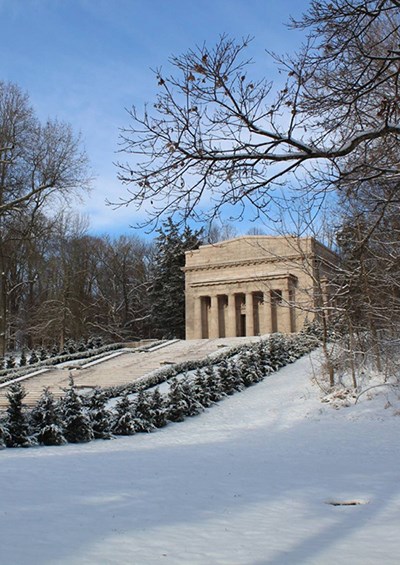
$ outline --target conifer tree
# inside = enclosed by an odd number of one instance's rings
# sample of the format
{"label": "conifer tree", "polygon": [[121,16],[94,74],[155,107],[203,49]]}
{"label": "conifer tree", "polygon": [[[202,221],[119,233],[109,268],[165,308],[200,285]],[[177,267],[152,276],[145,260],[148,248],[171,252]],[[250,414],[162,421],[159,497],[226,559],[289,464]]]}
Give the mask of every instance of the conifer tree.
{"label": "conifer tree", "polygon": [[10,440],[6,425],[6,423],[2,421],[0,421],[0,449],[2,449],[6,447]]}
{"label": "conifer tree", "polygon": [[66,443],[66,440],[63,433],[60,414],[53,395],[47,386],[43,391],[42,395],[33,411],[31,415],[31,420],[35,429],[38,432],[36,436],[39,442],[45,445],[62,445]]}
{"label": "conifer tree", "polygon": [[136,400],[134,404],[134,423],[136,432],[149,432],[153,431],[155,427],[152,421],[151,405],[150,405],[147,393],[142,390],[140,390],[137,396]]}
{"label": "conifer tree", "polygon": [[212,403],[217,402],[225,395],[221,381],[217,372],[215,371],[213,365],[205,368],[204,373],[205,371],[205,376],[206,384],[210,397]]}
{"label": "conifer tree", "polygon": [[150,396],[149,394],[149,409],[152,423],[156,428],[160,428],[165,426],[167,422],[166,415],[166,409],[165,405],[164,396],[160,392],[158,386]]}
{"label": "conifer tree", "polygon": [[287,356],[285,344],[283,335],[279,333],[275,333],[269,337],[268,343],[269,355],[269,360],[270,364],[274,371],[278,370],[281,367],[285,366],[287,362]]}
{"label": "conifer tree", "polygon": [[224,391],[227,395],[231,395],[242,388],[242,383],[240,379],[238,383],[237,374],[231,370],[230,364],[226,361],[222,361],[217,368],[217,371]]}
{"label": "conifer tree", "polygon": [[39,359],[34,349],[33,351],[32,349],[31,354],[29,360],[29,364],[32,365],[38,362],[39,360]]}
{"label": "conifer tree", "polygon": [[196,249],[200,243],[200,231],[193,232],[187,226],[181,234],[177,226],[170,217],[158,231],[159,235],[156,239],[151,276],[152,282],[150,290],[151,318],[154,325],[153,332],[156,338],[185,338],[185,298],[184,289],[185,281],[182,269],[185,264],[185,251]]}
{"label": "conifer tree", "polygon": [[192,393],[197,402],[198,402],[205,408],[209,407],[213,402],[211,398],[210,392],[207,385],[206,374],[200,369],[196,369],[195,376],[192,382]]}
{"label": "conifer tree", "polygon": [[92,394],[89,401],[89,415],[94,436],[94,439],[112,439],[111,426],[111,412],[106,408],[107,398],[103,390],[96,388]]}
{"label": "conifer tree", "polygon": [[46,360],[48,356],[48,353],[45,347],[40,347],[39,352],[39,360],[42,361]]}
{"label": "conifer tree", "polygon": [[54,344],[51,349],[50,352],[50,357],[52,358],[56,357],[60,354],[58,345],[56,344]]}
{"label": "conifer tree", "polygon": [[167,401],[167,417],[169,421],[174,422],[179,422],[184,420],[187,415],[187,404],[185,398],[184,390],[182,388],[182,382],[176,379],[171,380]]}
{"label": "conifer tree", "polygon": [[27,361],[26,352],[25,348],[22,348],[22,349],[19,361],[19,366],[22,367],[26,366],[27,365]]}
{"label": "conifer tree", "polygon": [[74,378],[70,377],[70,385],[62,399],[61,403],[62,411],[64,436],[69,443],[78,443],[91,441],[93,438],[93,432],[90,420],[84,409],[81,397],[77,394],[73,379]]}
{"label": "conifer tree", "polygon": [[15,358],[11,353],[6,360],[6,368],[9,369],[15,368],[16,362]]}
{"label": "conifer tree", "polygon": [[186,405],[186,416],[194,416],[199,414],[204,411],[204,407],[197,399],[195,394],[194,387],[192,381],[186,378],[181,381],[181,388]]}
{"label": "conifer tree", "polygon": [[8,435],[7,444],[8,447],[28,447],[34,443],[30,435],[28,419],[24,411],[23,399],[25,398],[26,393],[23,387],[19,383],[15,383],[10,386],[7,393],[7,397],[9,405],[6,412],[7,416],[6,422]]}
{"label": "conifer tree", "polygon": [[114,422],[112,428],[112,432],[117,435],[132,435],[136,433],[135,426],[134,417],[132,409],[132,404],[130,400],[126,394],[116,403]]}

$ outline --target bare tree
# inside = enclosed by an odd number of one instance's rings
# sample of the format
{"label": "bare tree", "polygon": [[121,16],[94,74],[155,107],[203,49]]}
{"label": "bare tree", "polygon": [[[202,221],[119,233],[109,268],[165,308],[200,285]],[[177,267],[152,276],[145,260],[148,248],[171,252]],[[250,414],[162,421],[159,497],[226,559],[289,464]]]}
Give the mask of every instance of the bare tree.
{"label": "bare tree", "polygon": [[[287,76],[287,83],[278,91],[266,78],[251,78],[248,73],[250,61],[243,56],[249,39],[237,42],[223,36],[214,48],[199,47],[171,59],[173,74],[169,75],[158,69],[156,76],[160,91],[153,107],[140,112],[134,106],[130,112],[131,125],[122,131],[122,150],[138,162],[119,163],[120,179],[129,186],[126,201],[151,210],[149,221],[156,221],[166,212],[176,212],[185,217],[216,217],[225,205],[253,206],[257,214],[268,215],[282,184],[292,182],[316,193],[328,190],[344,177],[399,175],[398,161],[388,163],[386,148],[398,144],[400,129],[398,124],[399,108],[399,2],[395,0],[311,1],[309,9],[300,22],[291,22],[295,27],[307,29],[308,38],[302,50],[291,58],[274,58]],[[372,153],[381,155],[378,163],[372,161]],[[357,163],[352,167],[352,158],[357,155]]]}
{"label": "bare tree", "polygon": [[80,146],[80,137],[75,135],[69,125],[55,120],[48,120],[44,125],[38,121],[27,97],[16,84],[0,82],[0,216],[11,212],[33,203],[37,204],[55,193],[63,195],[69,194],[71,190],[81,189],[88,187],[87,158]]}
{"label": "bare tree", "polygon": [[17,85],[0,81],[0,354],[4,355],[6,347],[7,321],[10,294],[14,288],[10,271],[13,265],[12,258],[9,254],[10,248],[10,236],[13,241],[19,228],[15,230],[14,223],[21,224],[20,217],[24,218],[24,234],[21,240],[25,242],[35,235],[34,229],[29,233],[29,226],[33,226],[38,213],[50,198],[58,196],[63,197],[69,196],[72,191],[88,188],[89,184],[86,153],[81,149],[80,137],[74,134],[69,125],[55,120],[48,120],[45,124],[41,124],[35,115],[27,96]]}

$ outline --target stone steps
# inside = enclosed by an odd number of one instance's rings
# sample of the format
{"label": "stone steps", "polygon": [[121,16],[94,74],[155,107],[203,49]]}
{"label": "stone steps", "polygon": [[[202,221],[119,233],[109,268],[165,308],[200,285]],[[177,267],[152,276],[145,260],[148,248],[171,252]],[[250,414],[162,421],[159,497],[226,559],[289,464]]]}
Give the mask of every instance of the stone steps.
{"label": "stone steps", "polygon": [[[147,351],[124,351],[118,356],[113,355],[95,364],[89,362],[81,368],[64,366],[59,368],[52,368],[47,371],[22,381],[27,394],[24,401],[27,406],[34,406],[41,395],[44,387],[49,387],[56,398],[61,397],[64,388],[68,387],[70,375],[73,376],[75,384],[80,388],[106,387],[126,384],[165,366],[172,365],[186,361],[202,359],[216,352],[260,339],[259,337],[249,337],[245,338],[224,338],[208,340],[177,340],[162,347],[156,347]],[[6,408],[8,404],[6,396],[8,387],[0,388],[0,409]]]}

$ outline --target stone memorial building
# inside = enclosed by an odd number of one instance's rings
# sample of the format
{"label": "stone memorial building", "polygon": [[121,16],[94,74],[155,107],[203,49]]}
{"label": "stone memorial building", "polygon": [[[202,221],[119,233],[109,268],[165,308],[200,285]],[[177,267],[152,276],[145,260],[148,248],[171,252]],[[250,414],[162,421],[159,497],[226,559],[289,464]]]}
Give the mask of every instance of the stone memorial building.
{"label": "stone memorial building", "polygon": [[285,333],[300,331],[306,320],[313,320],[322,307],[330,304],[330,287],[338,262],[338,256],[312,237],[272,236],[244,236],[215,244],[203,245],[197,250],[186,252],[185,273],[186,317],[186,339],[211,338],[261,335],[279,331]]}

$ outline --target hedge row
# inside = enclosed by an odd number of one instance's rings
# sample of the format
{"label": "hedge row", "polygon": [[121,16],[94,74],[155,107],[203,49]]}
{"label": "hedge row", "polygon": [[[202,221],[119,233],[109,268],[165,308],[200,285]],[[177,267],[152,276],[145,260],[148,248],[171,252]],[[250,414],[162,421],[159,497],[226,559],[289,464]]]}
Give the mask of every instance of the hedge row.
{"label": "hedge row", "polygon": [[[292,362],[314,349],[319,343],[314,336],[299,334],[292,336],[274,335],[269,338],[252,345],[235,349],[218,357],[210,363],[210,359],[192,364],[171,368],[142,381],[139,386],[135,383],[123,389],[118,400],[113,408],[106,407],[112,391],[98,389],[87,395],[79,395],[72,380],[63,397],[57,403],[48,389],[44,390],[42,397],[33,410],[27,412],[23,407],[24,389],[19,383],[11,385],[8,393],[9,405],[6,415],[0,423],[0,447],[27,447],[38,444],[57,445],[90,441],[94,439],[108,439],[120,435],[131,435],[142,432],[151,432],[172,422],[177,422],[200,413],[208,407],[225,397],[259,382],[272,373]],[[169,380],[168,392],[161,393],[157,385]],[[137,393],[132,399],[127,395]]]}

